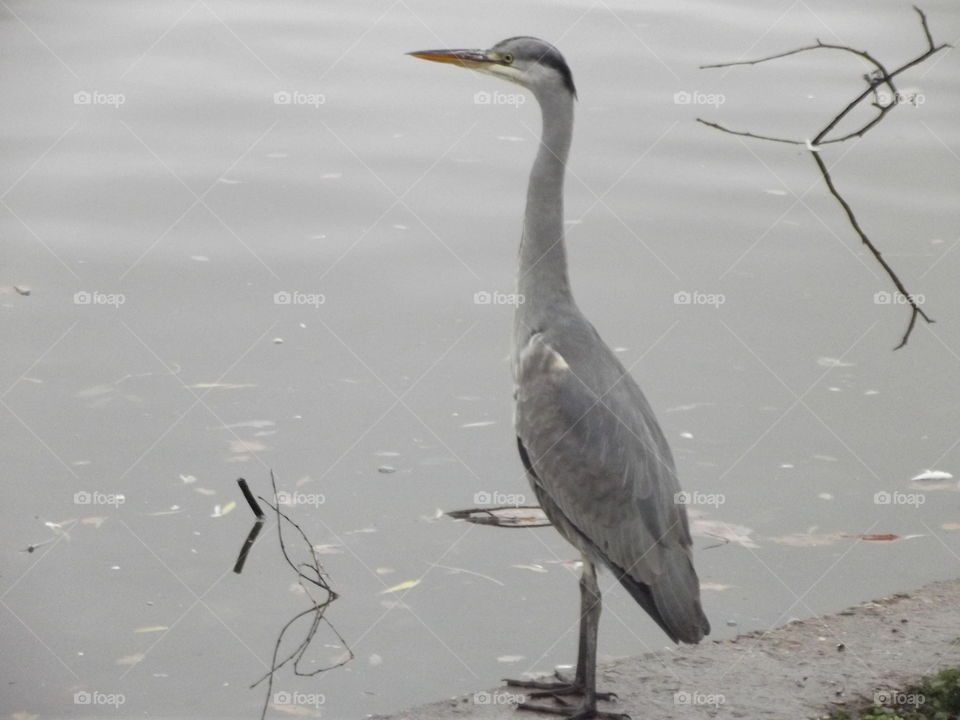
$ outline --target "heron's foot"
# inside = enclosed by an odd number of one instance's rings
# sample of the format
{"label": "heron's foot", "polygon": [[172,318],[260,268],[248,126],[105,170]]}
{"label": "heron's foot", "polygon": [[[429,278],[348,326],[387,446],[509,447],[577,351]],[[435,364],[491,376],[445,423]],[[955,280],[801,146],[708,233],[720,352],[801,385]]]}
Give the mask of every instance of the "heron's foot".
{"label": "heron's foot", "polygon": [[[521,680],[505,679],[506,684],[510,687],[526,688],[534,691],[527,694],[530,698],[541,698],[552,697],[560,701],[560,696],[573,695],[584,695],[586,691],[583,682],[577,679],[565,680],[559,673],[555,672],[556,680]],[[596,692],[595,696],[597,700],[614,701],[619,697],[613,692]]]}
{"label": "heron's foot", "polygon": [[562,701],[557,705],[546,705],[523,702],[517,705],[518,709],[547,714],[559,715],[568,720],[632,720],[628,714],[601,711],[596,709],[595,703],[586,703],[576,707],[571,707],[568,703]]}

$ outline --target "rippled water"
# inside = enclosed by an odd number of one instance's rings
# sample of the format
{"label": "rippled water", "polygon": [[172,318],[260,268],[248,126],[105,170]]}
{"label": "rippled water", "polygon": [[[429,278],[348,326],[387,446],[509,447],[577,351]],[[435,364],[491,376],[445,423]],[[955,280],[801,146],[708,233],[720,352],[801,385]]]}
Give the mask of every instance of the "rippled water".
{"label": "rippled water", "polygon": [[[697,116],[741,129],[806,139],[862,88],[862,62],[825,51],[756,67],[706,71],[699,64],[771,54],[819,39],[865,48],[894,66],[923,50],[923,36],[907,3],[667,3],[453,4],[440,2],[264,4],[208,2],[164,4],[10,2],[0,11],[5,49],[2,194],[5,342],[0,408],[5,466],[0,624],[4,645],[2,710],[51,716],[257,717],[266,688],[247,689],[267,669],[277,632],[305,604],[269,526],[239,576],[230,571],[252,520],[233,482],[241,474],[267,495],[269,467],[305,503],[287,508],[316,545],[340,599],[326,612],[357,660],[310,680],[280,673],[275,691],[311,694],[299,711],[352,719],[494,685],[501,678],[574,660],[577,601],[573,551],[551,529],[509,532],[454,523],[435,515],[491,496],[528,493],[513,446],[508,356],[511,306],[475,303],[476,293],[511,293],[525,184],[540,124],[532,99],[477,104],[475,93],[515,93],[484,78],[402,56],[423,47],[488,45],[506,36],[529,32],[556,42],[573,67],[580,98],[567,197],[571,273],[580,304],[644,386],[672,443],[684,487],[705,503],[694,508],[701,534],[695,554],[715,638],[825,611],[958,573],[957,479],[910,481],[925,468],[957,474],[957,244],[960,137],[956,52],[944,52],[902,78],[924,103],[899,108],[864,139],[823,154],[866,229],[938,323],[919,327],[907,348],[892,353],[908,319],[904,308],[874,301],[891,286],[859,244],[803,148],[738,139],[694,122]],[[600,646],[604,658],[664,648],[666,640],[625,593],[606,594]],[[955,43],[960,21],[953,2],[924,3],[936,39]],[[303,663],[308,671],[342,656],[336,636],[322,630]],[[683,292],[722,297],[722,304],[677,304]],[[901,536],[897,541],[851,539],[862,534]]]}

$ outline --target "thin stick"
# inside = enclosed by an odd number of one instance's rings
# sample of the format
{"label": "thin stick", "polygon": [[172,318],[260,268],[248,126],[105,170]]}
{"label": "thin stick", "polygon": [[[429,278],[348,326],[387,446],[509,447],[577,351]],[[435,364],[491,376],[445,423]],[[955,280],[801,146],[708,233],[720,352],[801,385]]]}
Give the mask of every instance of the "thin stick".
{"label": "thin stick", "polygon": [[258,520],[262,520],[266,517],[259,504],[248,487],[247,481],[243,478],[239,478],[237,482],[248,504]]}
{"label": "thin stick", "polygon": [[[808,146],[829,191],[842,207],[854,231],[883,269],[899,293],[906,298],[911,312],[907,328],[895,350],[906,345],[919,317],[929,324],[935,322],[918,305],[890,264],[884,259],[881,252],[861,228],[850,205],[838,191],[826,166],[819,154],[820,147],[861,137],[878,124],[900,101],[899,92],[894,83],[894,78],[951,45],[947,44],[935,45],[925,13],[918,7],[912,6],[919,17],[927,47],[925,51],[891,72],[868,52],[841,45],[823,43],[818,39],[815,44],[760,58],[701,66],[702,69],[754,65],[810,51],[826,49],[851,53],[874,65],[874,72],[864,76],[867,86],[823,127],[809,142],[730,129],[719,124],[698,118],[698,122],[728,134],[766,141]],[[849,114],[866,99],[872,95],[874,99],[872,106],[877,112],[875,116],[858,128],[839,137],[828,137]],[[889,102],[882,102],[876,89],[884,85],[890,92]]]}

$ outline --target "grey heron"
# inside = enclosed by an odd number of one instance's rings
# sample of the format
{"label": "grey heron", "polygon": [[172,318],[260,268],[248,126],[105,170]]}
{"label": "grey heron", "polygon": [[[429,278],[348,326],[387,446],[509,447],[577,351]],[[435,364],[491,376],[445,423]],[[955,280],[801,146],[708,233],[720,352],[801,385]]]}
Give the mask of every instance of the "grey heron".
{"label": "grey heron", "polygon": [[515,388],[515,426],[519,453],[532,489],[551,523],[582,555],[580,631],[576,672],[571,681],[509,681],[511,685],[531,688],[533,697],[580,695],[583,701],[575,708],[524,702],[522,708],[565,715],[575,720],[624,716],[597,710],[597,700],[611,697],[596,690],[596,651],[601,599],[595,566],[605,566],[674,642],[697,643],[711,630],[701,605],[699,581],[693,565],[688,520],[669,445],[648,402],[636,382],[577,307],[569,285],[564,241],[563,186],[572,133],[576,92],[571,71],[560,52],[549,43],[533,37],[513,37],[484,50],[434,50],[409,53],[416,58],[454,64],[516,83],[533,93],[542,111],[542,135],[529,180],[519,257],[518,292],[524,300],[515,310],[512,365]]}

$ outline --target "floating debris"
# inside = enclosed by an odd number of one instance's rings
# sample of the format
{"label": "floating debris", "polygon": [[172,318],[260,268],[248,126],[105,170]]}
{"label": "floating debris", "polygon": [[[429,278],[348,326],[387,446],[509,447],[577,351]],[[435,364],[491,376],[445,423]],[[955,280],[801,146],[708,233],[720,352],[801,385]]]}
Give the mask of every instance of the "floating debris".
{"label": "floating debris", "polygon": [[158,625],[154,626],[148,626],[135,629],[134,632],[138,634],[154,633],[159,632],[163,632],[168,630],[169,626]]}
{"label": "floating debris", "polygon": [[389,465],[382,465],[377,468],[378,472],[382,474],[391,474],[396,472],[397,468],[393,466]]}
{"label": "floating debris", "polygon": [[117,665],[130,666],[137,664],[144,659],[145,655],[142,653],[137,653],[118,658],[115,662]]}
{"label": "floating debris", "polygon": [[747,548],[759,548],[751,536],[754,531],[747,527],[740,525],[717,520],[706,520],[700,517],[691,517],[690,527],[691,533],[698,536],[722,540],[726,543],[735,543]]}
{"label": "floating debris", "polygon": [[419,585],[420,581],[419,579],[415,579],[399,583],[384,590],[379,594],[388,594],[408,590]]}
{"label": "floating debris", "polygon": [[318,555],[329,555],[342,554],[341,545],[337,544],[319,544],[313,546],[313,552]]}
{"label": "floating debris", "polygon": [[220,505],[215,505],[213,512],[210,516],[214,518],[221,517],[231,512],[236,506],[235,501],[230,501],[225,505],[221,507]]}
{"label": "floating debris", "polygon": [[735,586],[733,586],[728,584],[709,582],[701,582],[700,587],[701,591],[725,591]]}
{"label": "floating debris", "polygon": [[827,357],[821,357],[817,359],[817,364],[822,367],[836,368],[843,367],[853,367],[856,363],[847,362],[837,358]]}
{"label": "floating debris", "polygon": [[247,421],[244,421],[223,426],[228,429],[245,428],[261,429],[275,426],[277,422],[270,420],[251,420]]}
{"label": "floating debris", "polygon": [[464,424],[460,426],[463,428],[470,428],[485,427],[495,425],[497,421],[491,420],[486,421],[480,421]]}
{"label": "floating debris", "polygon": [[234,453],[253,453],[266,450],[267,446],[258,441],[252,440],[232,440],[230,443],[230,450]]}
{"label": "floating debris", "polygon": [[912,481],[945,480],[952,479],[954,477],[950,472],[928,469],[927,469],[911,478]]}
{"label": "floating debris", "polygon": [[779,544],[795,547],[815,547],[828,546],[836,543],[845,536],[839,533],[819,534],[809,532],[807,533],[796,533],[780,536],[770,538],[770,540]]}
{"label": "floating debris", "polygon": [[538,527],[547,526],[551,524],[541,508],[537,506],[506,506],[490,508],[477,508],[466,510],[450,511],[446,514],[455,519],[480,524],[514,528],[519,527]]}

